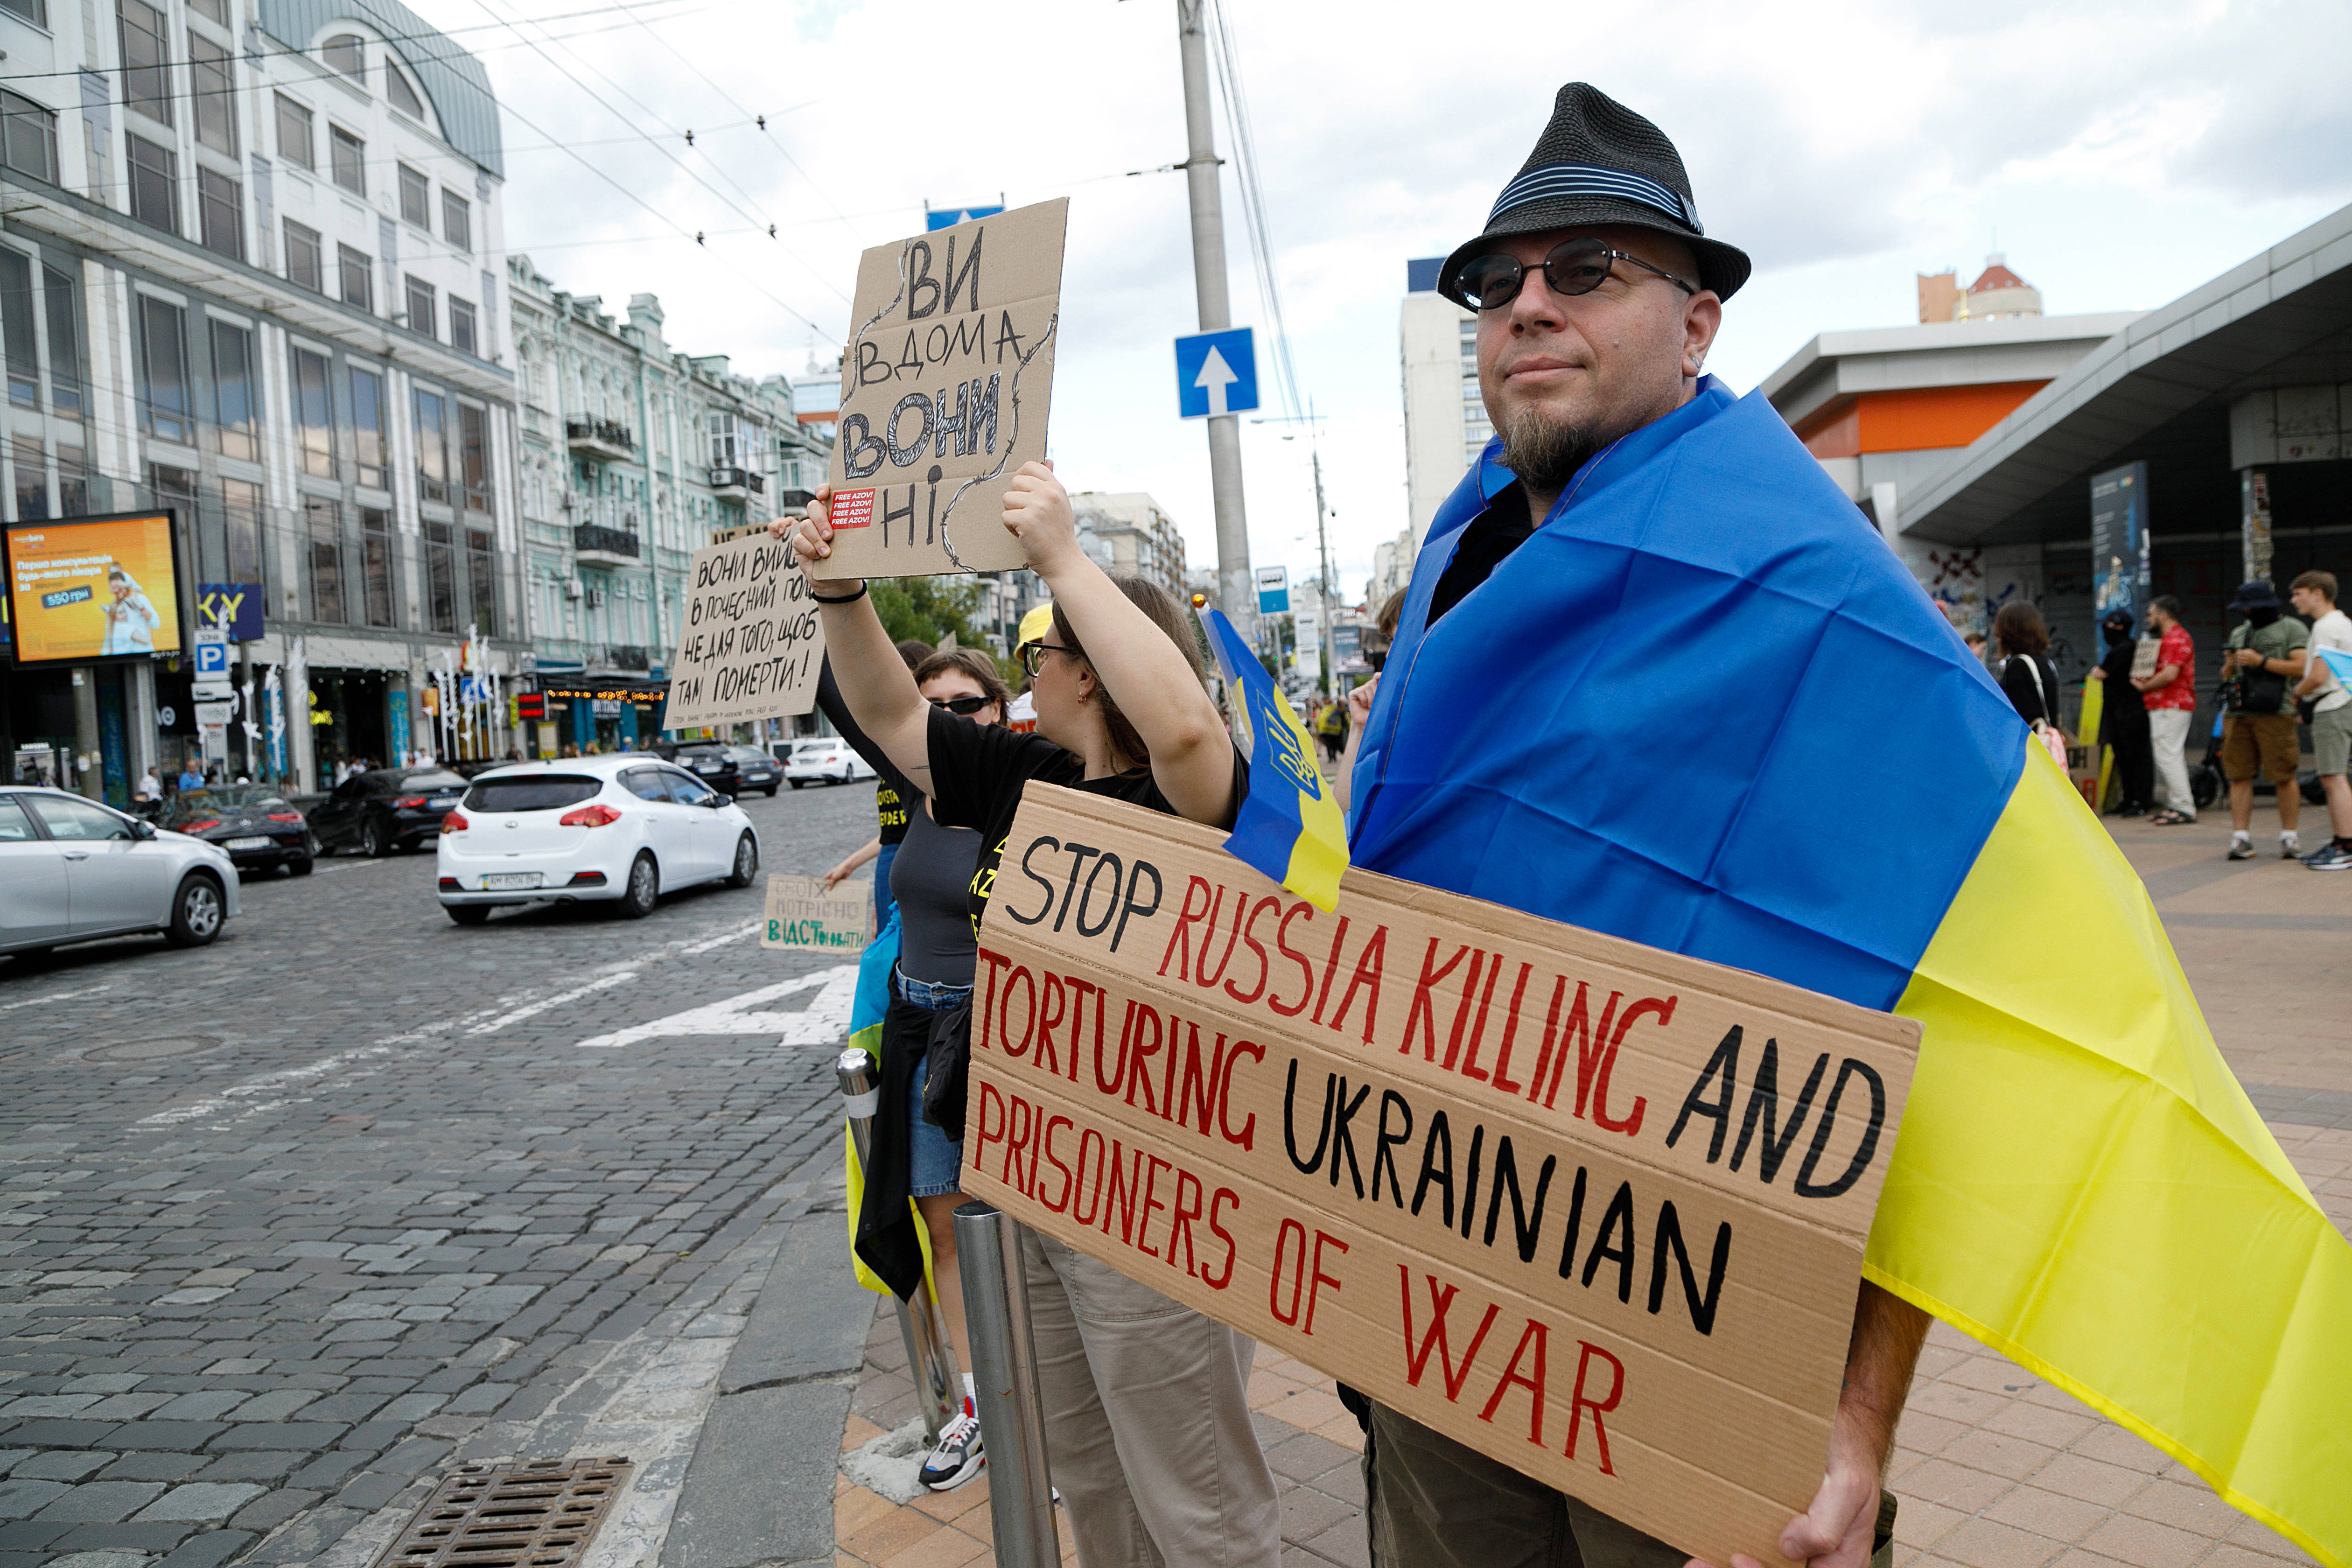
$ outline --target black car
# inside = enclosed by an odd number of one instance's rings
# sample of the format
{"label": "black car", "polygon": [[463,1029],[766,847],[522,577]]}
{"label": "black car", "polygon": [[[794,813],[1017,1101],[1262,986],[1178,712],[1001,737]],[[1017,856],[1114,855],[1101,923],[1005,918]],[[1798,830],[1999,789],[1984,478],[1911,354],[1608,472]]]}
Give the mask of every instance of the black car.
{"label": "black car", "polygon": [[681,742],[669,759],[692,772],[702,783],[732,797],[756,789],[773,798],[784,780],[782,767],[771,756],[755,747],[714,741]]}
{"label": "black car", "polygon": [[436,766],[373,770],[348,779],[310,812],[310,826],[323,853],[349,847],[373,857],[410,849],[437,838],[442,819],[457,805],[467,786],[465,779],[446,767]]}
{"label": "black car", "polygon": [[282,866],[297,876],[311,873],[316,847],[303,816],[274,786],[226,784],[182,791],[163,803],[155,819],[157,826],[211,842],[225,850],[239,871],[272,870]]}

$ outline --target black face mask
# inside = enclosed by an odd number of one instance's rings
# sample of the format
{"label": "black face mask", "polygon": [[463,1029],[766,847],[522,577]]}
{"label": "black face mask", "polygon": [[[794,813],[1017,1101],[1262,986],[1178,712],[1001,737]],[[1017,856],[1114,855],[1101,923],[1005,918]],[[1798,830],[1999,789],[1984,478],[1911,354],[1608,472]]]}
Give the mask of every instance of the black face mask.
{"label": "black face mask", "polygon": [[2110,646],[2120,645],[2134,639],[2132,629],[2128,623],[2109,623],[2103,626],[2106,641]]}
{"label": "black face mask", "polygon": [[2282,612],[2278,605],[2273,605],[2269,606],[2251,608],[2245,612],[2250,625],[2257,628],[2267,626],[2278,620]]}

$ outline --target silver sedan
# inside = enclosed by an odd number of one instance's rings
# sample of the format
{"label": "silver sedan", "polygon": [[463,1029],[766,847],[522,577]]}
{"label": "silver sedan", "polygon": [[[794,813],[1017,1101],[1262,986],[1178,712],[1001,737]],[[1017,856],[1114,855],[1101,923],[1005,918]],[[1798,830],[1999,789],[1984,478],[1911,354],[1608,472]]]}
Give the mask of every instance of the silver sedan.
{"label": "silver sedan", "polygon": [[160,930],[174,945],[195,946],[210,942],[239,910],[238,877],[226,852],[195,837],[164,830],[75,795],[41,788],[0,786],[0,952],[38,952],[66,942]]}

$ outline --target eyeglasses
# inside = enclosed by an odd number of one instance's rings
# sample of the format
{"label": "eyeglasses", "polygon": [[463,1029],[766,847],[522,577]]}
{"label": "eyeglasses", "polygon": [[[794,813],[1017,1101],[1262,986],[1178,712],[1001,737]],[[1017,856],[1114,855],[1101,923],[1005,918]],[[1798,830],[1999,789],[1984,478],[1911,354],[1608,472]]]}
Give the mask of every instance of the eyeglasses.
{"label": "eyeglasses", "polygon": [[930,699],[932,705],[961,716],[973,716],[996,700],[985,695],[968,695],[945,700]]}
{"label": "eyeglasses", "polygon": [[1077,650],[1064,646],[1041,642],[1024,645],[1020,652],[1021,661],[1028,673],[1034,679],[1041,671],[1046,653],[1055,652],[1076,655]]}
{"label": "eyeglasses", "polygon": [[[1555,247],[1544,258],[1540,266],[1548,287],[1556,295],[1570,297],[1590,293],[1608,278],[1614,261],[1625,261],[1666,279],[1691,296],[1700,291],[1696,286],[1632,254],[1610,247],[1594,238],[1574,238]],[[1528,268],[1516,256],[1498,251],[1479,256],[1465,263],[1454,283],[1461,299],[1478,310],[1499,309],[1520,293]]]}

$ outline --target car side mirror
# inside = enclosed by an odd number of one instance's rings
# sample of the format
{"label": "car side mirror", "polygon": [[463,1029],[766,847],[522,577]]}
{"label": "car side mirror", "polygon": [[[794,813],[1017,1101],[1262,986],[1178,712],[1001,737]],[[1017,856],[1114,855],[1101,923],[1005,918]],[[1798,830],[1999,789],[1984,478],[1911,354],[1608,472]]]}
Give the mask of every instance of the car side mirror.
{"label": "car side mirror", "polygon": [[158,837],[158,830],[153,825],[144,821],[133,820],[130,825],[135,838],[142,841],[153,840]]}

